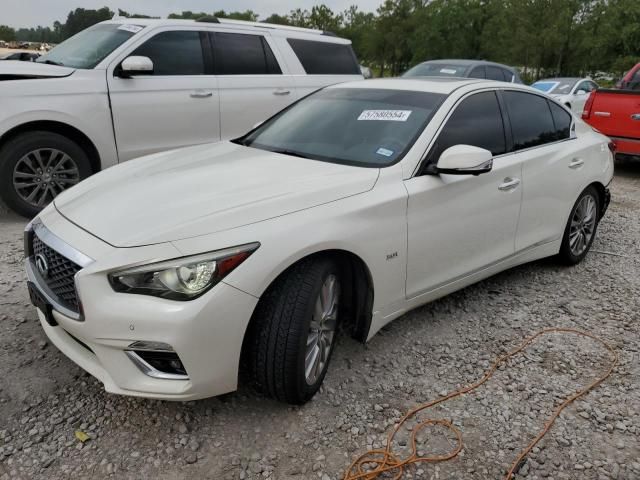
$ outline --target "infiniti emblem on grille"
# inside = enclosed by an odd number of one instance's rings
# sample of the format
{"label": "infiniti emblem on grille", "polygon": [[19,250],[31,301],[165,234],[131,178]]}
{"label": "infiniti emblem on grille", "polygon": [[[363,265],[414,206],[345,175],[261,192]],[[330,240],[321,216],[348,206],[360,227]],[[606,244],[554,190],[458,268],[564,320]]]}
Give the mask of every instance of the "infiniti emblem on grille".
{"label": "infiniti emblem on grille", "polygon": [[45,278],[47,277],[49,268],[47,260],[45,256],[41,254],[37,254],[35,258],[35,263],[37,268],[41,275]]}

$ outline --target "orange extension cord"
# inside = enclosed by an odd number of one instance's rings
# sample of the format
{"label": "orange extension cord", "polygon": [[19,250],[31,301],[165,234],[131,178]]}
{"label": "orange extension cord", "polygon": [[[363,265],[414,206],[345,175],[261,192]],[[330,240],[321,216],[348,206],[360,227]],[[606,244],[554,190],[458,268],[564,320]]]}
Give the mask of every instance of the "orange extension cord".
{"label": "orange extension cord", "polygon": [[[407,412],[389,435],[385,449],[374,449],[363,454],[353,461],[343,478],[347,480],[372,480],[380,477],[385,473],[394,474],[393,480],[401,479],[407,466],[421,462],[432,463],[447,461],[457,456],[463,448],[462,432],[447,420],[435,419],[428,419],[421,422],[413,429],[410,437],[412,453],[406,459],[401,459],[391,452],[393,439],[404,424],[419,412],[454,398],[468,393],[478,388],[490,379],[498,367],[507,360],[521,352],[543,335],[554,333],[571,334],[591,338],[606,348],[611,355],[612,359],[608,371],[590,384],[571,395],[554,411],[542,430],[528,445],[513,462],[504,480],[510,480],[520,467],[526,457],[549,430],[561,412],[570,404],[600,384],[609,377],[618,363],[618,356],[616,351],[606,342],[593,334],[569,328],[548,328],[540,331],[527,339],[514,350],[499,357],[485,373],[480,380],[443,397],[418,406]],[[450,430],[457,438],[457,446],[449,454],[423,457],[417,455],[416,436],[421,429],[433,425],[441,425]],[[373,469],[367,470],[363,467],[367,464],[376,464]]]}

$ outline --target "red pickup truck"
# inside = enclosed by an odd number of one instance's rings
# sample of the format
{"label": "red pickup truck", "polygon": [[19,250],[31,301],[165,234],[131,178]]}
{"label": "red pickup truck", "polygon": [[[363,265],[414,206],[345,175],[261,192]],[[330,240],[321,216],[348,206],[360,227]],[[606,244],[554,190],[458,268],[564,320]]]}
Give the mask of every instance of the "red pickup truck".
{"label": "red pickup truck", "polygon": [[615,145],[616,153],[636,156],[640,156],[640,63],[628,72],[620,83],[621,89],[599,89],[592,92],[585,104],[582,117],[591,126],[611,138]]}

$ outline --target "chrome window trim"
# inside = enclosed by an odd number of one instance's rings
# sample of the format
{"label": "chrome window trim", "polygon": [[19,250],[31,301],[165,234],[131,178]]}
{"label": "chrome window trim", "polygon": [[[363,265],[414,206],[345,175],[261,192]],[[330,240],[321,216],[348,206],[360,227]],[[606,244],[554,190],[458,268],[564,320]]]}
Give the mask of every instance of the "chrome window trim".
{"label": "chrome window trim", "polygon": [[150,377],[158,379],[167,380],[189,380],[189,375],[174,374],[162,372],[158,370],[152,366],[133,351],[129,350],[125,350],[124,352],[127,356],[136,366],[141,372]]}
{"label": "chrome window trim", "polygon": [[464,94],[450,109],[441,123],[421,156],[421,158],[410,178],[418,177],[423,170],[424,164],[429,153],[434,144],[449,120],[455,111],[464,100],[475,94],[491,91],[495,92],[502,91],[514,91],[534,95],[549,101],[553,101],[571,115],[572,121],[570,127],[570,137],[522,149],[516,150],[493,156],[493,159],[499,159],[507,156],[562,143],[568,141],[578,139],[575,131],[576,125],[575,118],[571,111],[561,104],[544,94],[521,89],[505,87],[484,87]]}

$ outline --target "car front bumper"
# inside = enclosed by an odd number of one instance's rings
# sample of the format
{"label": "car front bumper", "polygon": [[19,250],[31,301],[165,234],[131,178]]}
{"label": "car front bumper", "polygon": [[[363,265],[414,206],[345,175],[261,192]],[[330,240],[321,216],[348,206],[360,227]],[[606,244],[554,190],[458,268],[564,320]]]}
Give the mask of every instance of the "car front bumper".
{"label": "car front bumper", "polygon": [[[108,392],[141,397],[186,401],[223,394],[236,389],[241,349],[245,331],[258,299],[222,281],[203,296],[191,301],[182,302],[141,295],[117,293],[109,285],[106,274],[118,263],[125,265],[172,254],[169,248],[160,254],[158,245],[136,249],[120,249],[96,244],[95,236],[83,243],[86,232],[58,217],[46,227],[59,240],[73,237],[75,246],[90,257],[97,259],[75,274],[75,283],[81,307],[81,315],[73,315],[54,304],[49,315],[38,308],[38,315],[43,329],[53,344],[75,363],[101,381]],[[186,375],[160,375],[133,353],[131,346],[134,342],[159,342],[171,346],[186,370]],[[31,258],[26,258],[28,279],[43,293],[48,293],[37,271],[32,268]],[[152,252],[144,253],[144,248],[151,248]]]}

